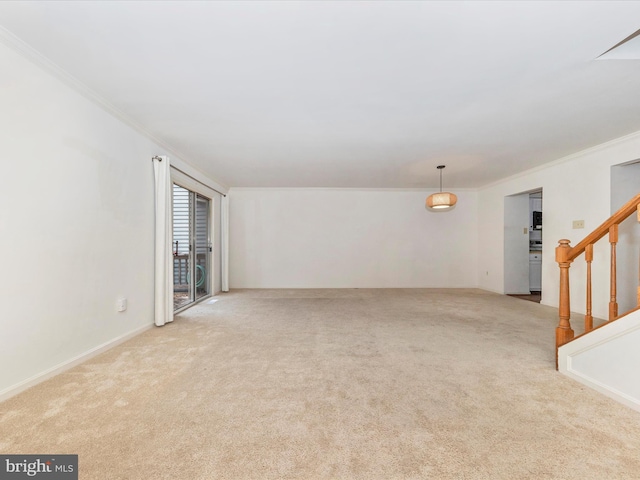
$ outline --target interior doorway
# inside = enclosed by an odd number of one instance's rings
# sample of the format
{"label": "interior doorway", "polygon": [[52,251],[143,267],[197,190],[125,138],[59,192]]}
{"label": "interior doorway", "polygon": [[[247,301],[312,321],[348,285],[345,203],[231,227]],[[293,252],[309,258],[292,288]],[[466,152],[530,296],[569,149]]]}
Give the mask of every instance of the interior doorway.
{"label": "interior doorway", "polygon": [[542,291],[542,270],[543,246],[542,237],[543,233],[542,224],[542,189],[536,189],[504,197],[504,293],[540,303]]}
{"label": "interior doorway", "polygon": [[210,271],[212,246],[210,236],[210,199],[174,183],[173,188],[173,249],[174,271],[173,277],[174,295],[174,312],[182,309],[211,293],[211,276]]}

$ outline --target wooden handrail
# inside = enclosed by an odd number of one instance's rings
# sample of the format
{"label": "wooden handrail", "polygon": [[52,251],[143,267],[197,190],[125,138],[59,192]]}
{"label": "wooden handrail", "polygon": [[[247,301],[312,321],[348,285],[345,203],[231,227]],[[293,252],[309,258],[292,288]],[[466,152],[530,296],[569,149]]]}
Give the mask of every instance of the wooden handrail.
{"label": "wooden handrail", "polygon": [[[618,241],[618,225],[636,212],[640,223],[640,192],[624,205],[608,219],[581,241],[574,247],[570,247],[570,241],[566,239],[559,240],[559,245],[556,249],[556,261],[560,268],[559,324],[556,328],[556,368],[558,368],[558,348],[574,339],[574,332],[571,327],[570,318],[570,300],[569,269],[572,263],[580,254],[585,253],[585,259],[587,263],[587,308],[585,318],[585,334],[593,329],[591,305],[592,300],[591,283],[591,263],[593,259],[593,245],[608,234],[611,247],[609,320],[614,321],[618,316],[616,265],[616,245]],[[637,303],[640,307],[640,272],[639,279]]]}
{"label": "wooden handrail", "polygon": [[610,226],[618,225],[635,212],[638,212],[638,218],[640,222],[640,212],[639,208],[640,204],[640,192],[615,213],[581,241],[572,248],[567,257],[567,261],[572,261],[585,251],[586,246],[595,243],[609,233]]}

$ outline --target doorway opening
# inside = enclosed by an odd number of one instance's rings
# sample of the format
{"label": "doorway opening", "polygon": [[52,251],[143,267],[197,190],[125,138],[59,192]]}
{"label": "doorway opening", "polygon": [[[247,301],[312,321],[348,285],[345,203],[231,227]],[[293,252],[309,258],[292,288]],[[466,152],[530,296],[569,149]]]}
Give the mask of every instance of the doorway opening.
{"label": "doorway opening", "polygon": [[542,210],[542,189],[536,189],[504,197],[504,293],[519,298],[540,303],[542,293]]}
{"label": "doorway opening", "polygon": [[173,261],[174,313],[211,294],[211,257],[212,247],[210,235],[210,199],[174,183],[173,188]]}

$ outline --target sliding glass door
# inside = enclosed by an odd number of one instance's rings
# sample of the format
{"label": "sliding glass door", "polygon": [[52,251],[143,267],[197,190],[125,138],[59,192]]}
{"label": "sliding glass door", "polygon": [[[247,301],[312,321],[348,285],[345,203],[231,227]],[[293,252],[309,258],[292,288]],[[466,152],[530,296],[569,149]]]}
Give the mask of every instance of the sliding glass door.
{"label": "sliding glass door", "polygon": [[182,309],[199,299],[210,294],[210,271],[212,247],[210,241],[210,199],[206,198],[179,185],[173,184],[173,247],[174,269],[174,311]]}

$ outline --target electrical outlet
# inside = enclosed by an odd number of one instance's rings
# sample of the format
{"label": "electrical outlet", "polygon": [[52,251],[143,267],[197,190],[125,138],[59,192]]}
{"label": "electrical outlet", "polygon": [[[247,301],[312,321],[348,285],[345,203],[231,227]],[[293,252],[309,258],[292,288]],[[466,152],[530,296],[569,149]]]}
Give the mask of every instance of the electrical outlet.
{"label": "electrical outlet", "polygon": [[116,307],[118,312],[124,312],[127,308],[127,299],[125,298],[119,298],[116,303]]}
{"label": "electrical outlet", "polygon": [[573,223],[573,229],[583,229],[584,227],[584,220],[574,220]]}
{"label": "electrical outlet", "polygon": [[523,230],[523,234],[527,235],[529,232],[527,227],[524,227]]}

